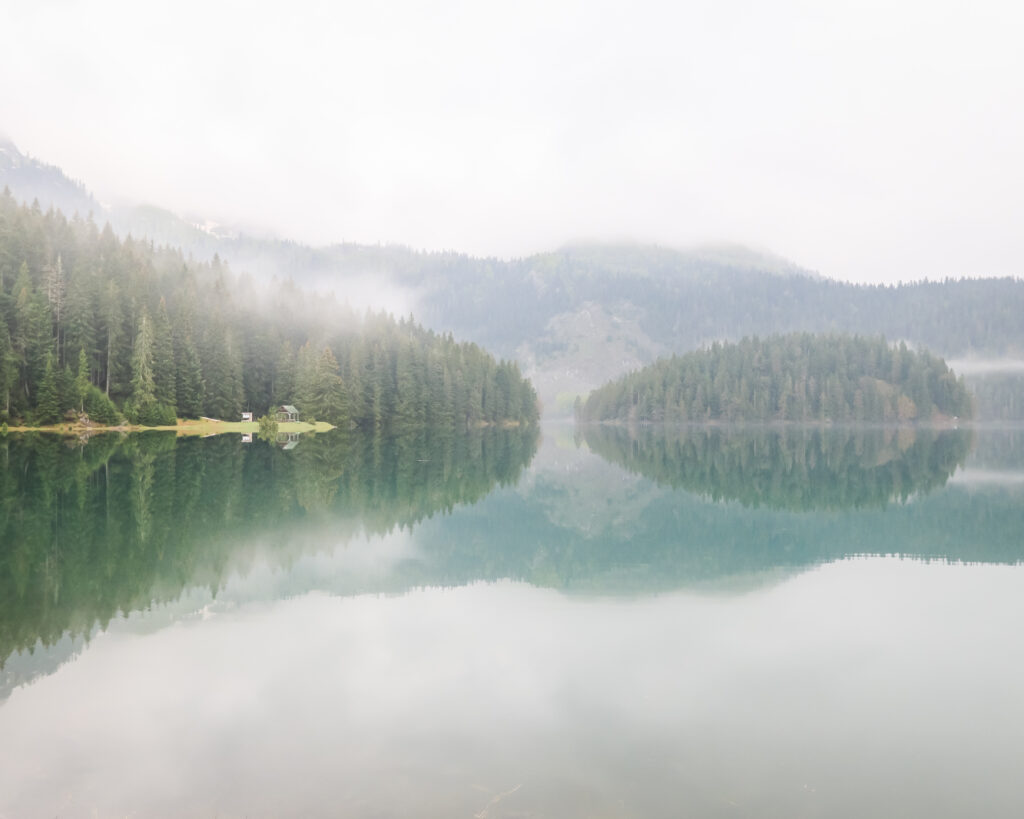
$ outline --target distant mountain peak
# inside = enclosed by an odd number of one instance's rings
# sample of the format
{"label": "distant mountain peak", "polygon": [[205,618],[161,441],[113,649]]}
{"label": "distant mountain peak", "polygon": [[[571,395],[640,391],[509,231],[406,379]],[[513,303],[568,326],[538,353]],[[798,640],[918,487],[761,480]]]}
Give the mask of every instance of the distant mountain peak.
{"label": "distant mountain peak", "polygon": [[70,178],[58,167],[44,163],[21,152],[9,137],[0,133],[0,189],[8,188],[15,199],[26,204],[38,200],[43,210],[54,208],[63,211],[68,216],[78,213],[83,216],[101,212],[101,208],[83,184]]}
{"label": "distant mountain peak", "polygon": [[804,268],[774,253],[731,242],[709,243],[679,248],[659,244],[632,242],[583,242],[566,245],[551,254],[538,254],[537,259],[557,257],[571,260],[575,264],[582,263],[594,272],[619,275],[636,274],[645,278],[689,276],[734,271],[765,273],[778,276],[803,276],[820,279],[820,275]]}
{"label": "distant mountain peak", "polygon": [[5,135],[0,132],[0,169],[15,166],[21,164],[22,156],[16,145]]}
{"label": "distant mountain peak", "polygon": [[803,275],[815,278],[824,278],[819,274],[809,270],[774,252],[734,242],[715,242],[695,246],[687,251],[692,255],[732,266],[757,269],[784,275]]}

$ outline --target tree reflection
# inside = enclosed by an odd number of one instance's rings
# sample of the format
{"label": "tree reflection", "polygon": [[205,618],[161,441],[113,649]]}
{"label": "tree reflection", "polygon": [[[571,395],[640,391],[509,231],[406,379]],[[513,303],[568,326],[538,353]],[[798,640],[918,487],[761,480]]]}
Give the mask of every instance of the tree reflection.
{"label": "tree reflection", "polygon": [[844,428],[792,427],[761,429],[643,427],[638,429],[592,425],[585,428],[584,436],[589,448],[607,460],[664,485],[683,489],[717,501],[732,500],[753,508],[764,507],[796,511],[853,509],[885,506],[942,487],[970,452],[972,437],[969,431],[920,428]]}
{"label": "tree reflection", "polygon": [[83,443],[41,434],[0,439],[0,580],[0,666],[12,652],[55,642],[66,632],[85,634],[119,614],[174,598],[191,586],[220,587],[231,568],[244,568],[252,541],[268,542],[285,560],[290,551],[342,544],[356,532],[383,533],[479,500],[497,486],[515,482],[537,448],[538,429],[530,426],[510,429],[487,428],[460,435],[426,429],[395,436],[355,436],[339,432],[303,440],[290,452],[262,442],[241,445],[235,437],[176,439],[173,433],[152,432],[129,436],[99,435]]}

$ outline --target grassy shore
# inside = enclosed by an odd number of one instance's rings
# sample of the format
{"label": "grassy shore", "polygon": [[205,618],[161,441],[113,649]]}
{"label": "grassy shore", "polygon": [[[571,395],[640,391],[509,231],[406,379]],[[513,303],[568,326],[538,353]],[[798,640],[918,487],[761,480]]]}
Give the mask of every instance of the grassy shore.
{"label": "grassy shore", "polygon": [[[97,424],[66,423],[37,427],[13,426],[7,427],[9,432],[43,432],[67,435],[83,435],[107,432],[137,432],[157,430],[174,431],[181,436],[204,436],[220,434],[256,434],[258,430],[258,422],[229,422],[205,418],[203,419],[178,419],[176,426],[158,426],[154,427],[124,424],[109,426]],[[334,428],[331,424],[324,422],[278,422],[278,433],[293,433],[324,432]]]}

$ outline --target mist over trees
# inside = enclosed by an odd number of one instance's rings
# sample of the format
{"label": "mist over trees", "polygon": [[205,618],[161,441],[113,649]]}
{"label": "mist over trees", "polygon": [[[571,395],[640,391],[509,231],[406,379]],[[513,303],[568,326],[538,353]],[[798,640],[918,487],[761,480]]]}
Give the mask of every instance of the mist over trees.
{"label": "mist over trees", "polygon": [[69,221],[58,211],[19,206],[7,192],[0,199],[0,418],[45,424],[59,421],[67,410],[85,411],[93,421],[113,422],[123,413],[131,421],[150,425],[173,424],[176,416],[237,419],[242,409],[261,413],[278,404],[295,404],[305,417],[372,428],[429,424],[459,426],[536,420],[536,395],[513,362],[497,361],[479,346],[426,330],[409,318],[398,320],[383,314],[358,314],[328,298],[307,293],[288,282],[258,286],[250,277],[236,277],[218,257],[205,264],[186,259],[180,251],[128,238],[121,241],[113,233],[77,216]]}
{"label": "mist over trees", "polygon": [[595,390],[578,409],[579,420],[677,423],[714,421],[743,422],[786,421],[813,422],[896,422],[922,420],[940,416],[971,418],[971,398],[964,384],[940,359],[925,351],[914,352],[903,343],[891,347],[883,337],[800,334],[745,339],[736,344],[713,344],[710,348],[662,360]]}
{"label": "mist over trees", "polygon": [[[684,250],[636,244],[580,244],[516,259],[479,258],[456,252],[420,252],[404,246],[345,243],[315,248],[292,241],[257,237],[211,224],[197,225],[152,205],[104,208],[84,188],[57,169],[22,154],[9,142],[0,144],[0,185],[8,184],[19,202],[39,201],[70,212],[102,214],[122,240],[131,235],[176,248],[199,262],[195,267],[217,267],[221,258],[261,283],[287,279],[304,288],[337,291],[343,300],[402,305],[396,312],[412,309],[424,325],[519,362],[540,393],[548,413],[569,415],[573,399],[609,380],[662,357],[708,346],[713,342],[792,332],[842,332],[884,336],[949,357],[1024,357],[1024,280],[1018,278],[940,279],[946,270],[907,270],[906,284],[860,285],[827,279],[784,259],[736,245],[703,246]],[[184,383],[177,401],[197,414],[197,385]],[[341,370],[347,365],[339,349],[331,347]],[[46,356],[34,366],[42,373]],[[293,353],[306,342],[294,341]]]}

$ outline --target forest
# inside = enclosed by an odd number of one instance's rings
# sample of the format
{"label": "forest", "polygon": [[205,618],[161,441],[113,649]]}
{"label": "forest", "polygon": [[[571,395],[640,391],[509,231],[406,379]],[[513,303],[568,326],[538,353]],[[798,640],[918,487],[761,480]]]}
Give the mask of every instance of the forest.
{"label": "forest", "polygon": [[736,422],[906,422],[941,417],[968,419],[972,414],[971,396],[963,382],[938,358],[925,351],[911,351],[904,342],[892,346],[882,337],[798,333],[764,338],[747,338],[737,343],[715,343],[706,349],[664,359],[595,390],[585,402],[576,403],[579,421],[661,422],[676,423],[719,421]]}
{"label": "forest", "polygon": [[91,219],[67,218],[58,211],[17,204],[7,190],[0,198],[0,421],[47,425],[84,411],[93,422],[114,423],[122,419],[146,425],[173,424],[176,417],[213,417],[236,421],[243,409],[260,414],[277,404],[296,404],[304,418],[375,429],[426,424],[461,427],[508,422],[533,422],[539,417],[536,395],[513,362],[498,361],[478,346],[424,329],[410,317],[397,320],[387,314],[358,314],[330,297],[302,291],[289,280],[258,284],[246,275],[237,276],[218,258],[200,263],[173,249],[130,238],[118,239],[108,225],[101,230]]}

